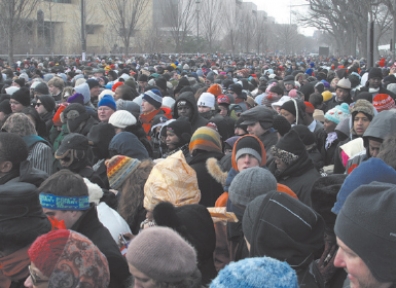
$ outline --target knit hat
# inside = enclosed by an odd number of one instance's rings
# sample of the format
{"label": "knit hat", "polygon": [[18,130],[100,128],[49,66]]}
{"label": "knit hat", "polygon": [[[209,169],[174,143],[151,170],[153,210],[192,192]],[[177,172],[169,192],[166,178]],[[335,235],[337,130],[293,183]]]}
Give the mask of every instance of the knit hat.
{"label": "knit hat", "polygon": [[12,133],[20,136],[21,137],[33,135],[37,135],[37,133],[34,125],[30,118],[25,114],[23,113],[12,113],[6,120],[3,125],[2,128],[3,131],[7,131],[8,133]]}
{"label": "knit hat", "polygon": [[305,107],[305,109],[306,113],[313,114],[313,113],[315,109],[315,108],[312,103],[308,102],[309,101],[304,101]]}
{"label": "knit hat", "polygon": [[266,163],[266,151],[263,144],[260,139],[253,135],[244,135],[238,139],[235,143],[233,147],[232,154],[232,166],[234,170],[239,171],[237,166],[237,162],[238,158],[245,154],[249,154],[256,158],[259,162],[259,166],[263,167]]}
{"label": "knit hat", "polygon": [[351,193],[353,191],[357,188],[362,185],[369,184],[374,181],[396,184],[396,171],[392,167],[388,165],[381,159],[372,157],[366,161],[362,162],[345,180],[337,196],[337,200],[332,209],[332,213],[338,214],[343,206],[345,201]]}
{"label": "knit hat", "polygon": [[338,105],[331,109],[327,111],[324,117],[328,120],[337,124],[341,122],[344,119],[350,116],[350,114],[349,107],[347,103],[343,103],[340,105]]}
{"label": "knit hat", "polygon": [[293,76],[294,75],[288,75],[283,79],[283,83],[286,85],[287,84],[291,84],[295,85],[295,80]]}
{"label": "knit hat", "polygon": [[77,103],[83,105],[84,105],[84,96],[80,93],[75,92],[75,93],[67,98],[67,103]]}
{"label": "knit hat", "polygon": [[283,163],[289,166],[296,161],[302,156],[307,153],[306,148],[296,131],[292,129],[280,139],[276,145],[271,147],[271,154],[281,159]]}
{"label": "knit hat", "polygon": [[86,82],[88,85],[90,90],[91,89],[95,87],[100,87],[100,83],[95,79],[91,78],[87,80]]}
{"label": "knit hat", "polygon": [[137,122],[136,118],[129,112],[125,110],[118,110],[111,115],[108,123],[113,125],[115,127],[119,128],[124,129],[129,126],[135,125]]}
{"label": "knit hat", "polygon": [[59,127],[63,125],[62,121],[62,117],[61,116],[63,112],[66,108],[68,103],[64,103],[60,104],[54,115],[52,119],[53,125]]}
{"label": "knit hat", "polygon": [[26,107],[30,106],[30,92],[28,88],[24,87],[22,87],[11,95],[10,99],[12,99],[18,102],[22,105]]}
{"label": "knit hat", "polygon": [[232,202],[234,204],[245,206],[259,195],[265,194],[269,192],[277,189],[277,181],[275,177],[267,169],[259,167],[251,167],[253,168],[246,169],[237,174],[231,184],[229,188],[229,198]]}
{"label": "knit hat", "polygon": [[152,105],[157,109],[158,109],[161,107],[162,103],[162,97],[163,97],[161,93],[158,89],[153,89],[146,91],[143,96],[142,99],[148,102]]}
{"label": "knit hat", "polygon": [[0,112],[2,112],[7,115],[11,114],[12,112],[10,105],[9,100],[3,100],[0,104]]}
{"label": "knit hat", "polygon": [[228,87],[228,91],[229,90],[237,94],[239,98],[239,96],[242,94],[242,89],[243,89],[241,85],[237,84],[232,84]]}
{"label": "knit hat", "polygon": [[378,94],[373,97],[373,101],[372,102],[375,109],[379,112],[396,108],[396,105],[394,100],[390,95],[386,94]]}
{"label": "knit hat", "polygon": [[116,103],[111,95],[104,95],[100,101],[99,102],[97,107],[100,108],[98,107],[106,106],[110,108],[114,111],[116,111],[117,110]]}
{"label": "knit hat", "polygon": [[116,155],[110,159],[105,162],[107,169],[107,176],[109,180],[110,187],[113,189],[118,190],[127,178],[137,169],[141,162],[139,160],[135,159],[125,156],[120,155]]}
{"label": "knit hat", "polygon": [[[38,82],[38,83],[34,88],[34,92],[42,95],[47,95],[49,94],[49,90],[47,84],[43,82]],[[33,87],[33,84],[32,85]]]}
{"label": "knit hat", "polygon": [[217,97],[218,96],[222,94],[222,87],[218,84],[213,84],[208,88],[207,92],[208,92],[212,94]]}
{"label": "knit hat", "polygon": [[258,257],[256,258],[248,258],[228,264],[225,268],[221,269],[217,277],[213,281],[210,286],[210,288],[237,288],[241,287],[258,288],[299,288],[298,280],[296,273],[287,263],[268,257]]}
{"label": "knit hat", "polygon": [[287,262],[291,267],[295,267],[300,269],[308,266],[312,261],[315,253],[319,251],[323,246],[324,242],[323,238],[325,226],[323,219],[311,208],[300,201],[285,194],[276,191],[272,191],[267,194],[259,196],[247,205],[242,222],[243,232],[246,239],[250,244],[250,257],[259,257],[266,256]]}
{"label": "knit hat", "polygon": [[[58,229],[38,237],[31,246],[28,251],[29,257],[31,261],[43,274],[49,278],[48,287],[59,287],[59,283],[73,283],[78,287],[86,285],[90,287],[96,287],[101,288],[108,287],[110,280],[110,274],[107,260],[98,247],[91,242],[88,238],[81,234],[71,230],[63,229]],[[75,260],[75,259],[78,259],[78,265]]]}
{"label": "knit hat", "polygon": [[214,130],[214,129],[207,127],[199,127],[194,133],[191,138],[189,146],[189,150],[191,154],[195,151],[193,150],[199,149],[210,152],[215,152],[222,153],[222,144],[221,139],[219,133]]}
{"label": "knit hat", "polygon": [[333,94],[328,90],[325,91],[321,93],[321,94],[323,98],[324,103],[325,102],[330,100],[331,98],[332,100]]}
{"label": "knit hat", "polygon": [[114,93],[116,89],[117,88],[120,86],[124,85],[124,82],[117,81],[119,82],[114,83],[111,89]]}
{"label": "knit hat", "polygon": [[144,187],[144,208],[151,212],[158,203],[166,201],[170,202],[176,207],[188,204],[198,204],[201,198],[201,191],[199,190],[197,176],[195,170],[188,165],[182,151],[178,151],[155,165],[149,175]]}
{"label": "knit hat", "polygon": [[315,136],[314,133],[312,133],[306,125],[300,124],[298,125],[297,125],[292,128],[291,129],[297,132],[300,138],[305,146],[309,146],[315,144],[316,142]]}
{"label": "knit hat", "polygon": [[48,112],[52,112],[55,108],[56,104],[54,98],[52,96],[46,95],[42,95],[37,97],[38,99],[47,111]]}
{"label": "knit hat", "polygon": [[315,109],[313,115],[314,120],[317,120],[323,123],[325,119],[324,117],[324,113],[323,110],[317,109]]}
{"label": "knit hat", "polygon": [[167,282],[174,283],[179,282],[192,275],[197,271],[197,257],[194,248],[183,239],[178,233],[171,229],[166,227],[152,227],[144,230],[135,237],[128,247],[128,251],[126,256],[128,263],[151,279],[160,282]]}
{"label": "knit hat", "polygon": [[170,130],[175,133],[175,134],[179,139],[179,145],[183,145],[190,142],[192,132],[191,125],[187,118],[185,117],[180,117],[174,121],[170,122],[166,127],[166,130]]}
{"label": "knit hat", "polygon": [[197,106],[203,106],[213,108],[215,107],[215,97],[214,95],[210,93],[205,92],[203,93],[202,93],[197,102]]}
{"label": "knit hat", "polygon": [[[282,109],[287,111],[294,115],[295,117],[296,115],[296,103],[294,101],[290,100],[286,102],[280,107],[281,111]],[[297,101],[296,99],[295,101]]]}
{"label": "knit hat", "polygon": [[369,70],[368,79],[377,78],[378,78],[382,79],[383,77],[382,71],[381,68],[375,67],[373,67]]}
{"label": "knit hat", "polygon": [[372,120],[375,114],[374,113],[374,108],[372,104],[368,101],[363,99],[358,99],[360,100],[357,100],[354,106],[351,111],[352,117],[352,121],[358,113],[363,113],[368,117],[370,121]]}
{"label": "knit hat", "polygon": [[375,279],[381,282],[396,282],[396,268],[394,264],[396,260],[396,243],[395,238],[396,224],[394,220],[396,216],[396,186],[393,184],[373,182],[368,185],[363,185],[359,187],[350,194],[337,217],[335,227],[336,236],[348,247],[362,259],[369,269]]}
{"label": "knit hat", "polygon": [[351,90],[351,83],[349,79],[347,78],[343,78],[339,80],[336,86],[336,88],[341,88],[347,90]]}
{"label": "knit hat", "polygon": [[274,118],[273,123],[273,128],[278,131],[278,132],[282,137],[291,129],[291,125],[286,118],[280,115],[276,115]]}

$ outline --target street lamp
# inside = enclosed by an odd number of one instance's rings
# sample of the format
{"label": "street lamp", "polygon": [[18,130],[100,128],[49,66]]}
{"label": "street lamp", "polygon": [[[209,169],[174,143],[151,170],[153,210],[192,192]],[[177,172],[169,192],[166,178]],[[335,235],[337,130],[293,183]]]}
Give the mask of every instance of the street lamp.
{"label": "street lamp", "polygon": [[199,40],[199,20],[200,6],[201,0],[195,0],[196,5],[197,21],[197,43]]}

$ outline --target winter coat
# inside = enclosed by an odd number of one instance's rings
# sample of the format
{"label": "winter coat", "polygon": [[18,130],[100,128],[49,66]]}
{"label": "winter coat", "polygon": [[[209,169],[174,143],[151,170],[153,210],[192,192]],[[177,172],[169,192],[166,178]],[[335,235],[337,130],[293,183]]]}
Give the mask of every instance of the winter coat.
{"label": "winter coat", "polygon": [[129,287],[127,283],[130,277],[129,269],[125,258],[122,256],[118,247],[107,228],[105,228],[98,218],[98,214],[95,206],[91,206],[88,210],[84,211],[84,213],[70,229],[79,232],[91,240],[100,250],[106,257],[109,264],[110,276],[110,281],[109,288]]}
{"label": "winter coat", "polygon": [[121,132],[114,136],[111,141],[109,145],[109,149],[110,157],[117,155],[122,155],[141,160],[149,158],[148,152],[144,146],[141,142],[133,133],[127,132]]}
{"label": "winter coat", "polygon": [[333,142],[331,144],[329,148],[325,149],[327,134],[323,129],[321,133],[317,135],[318,138],[316,139],[317,145],[317,147],[322,156],[322,158],[324,162],[324,166],[330,165],[334,164],[334,159],[337,148],[339,141],[339,139],[337,139]]}
{"label": "winter coat", "polygon": [[199,203],[207,207],[213,207],[218,197],[223,193],[223,189],[222,185],[215,180],[209,173],[206,164],[207,159],[214,157],[218,160],[222,159],[223,154],[216,152],[202,152],[192,157],[192,159],[188,163],[195,171],[197,175],[198,183],[199,188],[201,192],[201,199]]}
{"label": "winter coat", "polygon": [[265,151],[266,149],[266,161],[268,166],[272,160],[272,156],[270,152],[270,148],[278,143],[278,136],[276,131],[273,128],[269,129],[269,130],[259,137],[258,137],[264,145]]}
{"label": "winter coat", "polygon": [[172,117],[171,113],[171,109],[167,107],[160,107],[160,108],[153,111],[149,113],[140,115],[140,121],[148,139],[150,142],[151,138],[149,135],[153,121],[155,116],[162,114],[168,119],[171,119]]}
{"label": "winter coat", "polygon": [[27,160],[29,160],[34,168],[41,170],[50,175],[53,173],[52,168],[54,160],[53,153],[50,145],[47,141],[40,137],[36,135],[30,135],[22,137],[29,149],[29,154]]}
{"label": "winter coat", "polygon": [[192,109],[192,113],[193,113],[189,120],[191,125],[191,129],[192,135],[199,127],[206,126],[208,122],[208,120],[204,118],[199,114],[197,106],[197,101],[196,101],[192,92],[183,92],[177,99],[174,105],[173,116],[174,119],[178,119],[179,117],[178,113],[177,106],[180,101],[185,101],[191,104]]}
{"label": "winter coat", "polygon": [[40,116],[41,120],[45,123],[46,129],[46,135],[50,135],[50,131],[53,126],[52,117],[53,119],[54,113],[48,112]]}

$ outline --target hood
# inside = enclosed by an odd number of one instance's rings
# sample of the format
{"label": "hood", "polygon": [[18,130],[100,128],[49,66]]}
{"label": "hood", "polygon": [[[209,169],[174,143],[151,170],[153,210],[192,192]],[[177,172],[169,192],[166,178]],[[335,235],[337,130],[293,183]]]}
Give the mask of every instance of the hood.
{"label": "hood", "polygon": [[38,187],[50,176],[47,173],[41,170],[34,168],[30,161],[26,160],[20,164],[20,171],[19,182],[24,182],[32,184]]}
{"label": "hood", "polygon": [[180,101],[185,101],[191,104],[193,108],[193,114],[190,120],[191,124],[192,122],[193,124],[199,115],[197,105],[197,101],[196,101],[193,93],[191,92],[183,92],[177,99],[173,107],[174,107],[173,112],[174,119],[178,119],[179,118],[177,106]]}
{"label": "hood", "polygon": [[89,85],[87,83],[83,83],[83,84],[76,86],[74,89],[76,92],[82,94],[84,98],[84,104],[88,103],[90,100],[90,92]]}
{"label": "hood", "polygon": [[117,155],[122,155],[141,160],[149,158],[148,152],[144,146],[138,138],[133,134],[129,132],[121,132],[113,137],[109,145],[109,149],[110,157]]}
{"label": "hood", "polygon": [[379,113],[375,116],[371,122],[363,135],[366,148],[368,143],[367,144],[368,137],[378,138],[378,139],[382,140],[388,135],[396,132],[396,110],[386,110]]}

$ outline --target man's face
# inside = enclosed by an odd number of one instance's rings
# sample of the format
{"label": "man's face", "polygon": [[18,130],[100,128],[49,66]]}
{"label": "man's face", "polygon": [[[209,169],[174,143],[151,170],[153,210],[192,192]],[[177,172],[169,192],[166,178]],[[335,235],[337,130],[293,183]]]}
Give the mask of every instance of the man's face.
{"label": "man's face", "polygon": [[255,122],[257,123],[249,125],[247,127],[247,131],[251,134],[256,136],[259,137],[265,133],[266,131],[261,126],[259,122]]}
{"label": "man's face", "polygon": [[333,132],[334,132],[335,128],[337,124],[327,119],[325,119],[324,126],[323,124],[324,128],[324,129],[327,134]]}
{"label": "man's face", "polygon": [[43,207],[43,212],[48,216],[49,216],[53,217],[59,221],[61,221],[63,220],[67,229],[70,229],[78,219],[76,216],[76,212],[74,211],[67,211],[55,210],[44,208]]}
{"label": "man's face", "polygon": [[392,283],[381,283],[376,280],[363,260],[353,251],[347,246],[337,237],[337,242],[339,246],[336,256],[334,260],[334,266],[344,269],[348,274],[348,278],[350,281],[350,288],[377,288],[384,287],[382,288],[390,287]]}
{"label": "man's face", "polygon": [[181,105],[177,107],[178,111],[179,118],[181,116],[188,117],[190,120],[193,114],[193,111],[191,106],[186,103],[185,105]]}
{"label": "man's face", "polygon": [[198,106],[198,111],[199,113],[203,113],[207,112],[211,110],[211,107],[203,106]]}
{"label": "man's face", "polygon": [[138,81],[138,83],[141,88],[141,89],[145,89],[146,85],[147,87],[147,82],[143,81]]}
{"label": "man's face", "polygon": [[227,116],[228,112],[228,111],[227,107],[226,107],[222,105],[217,106],[219,107],[219,114],[224,117]]}
{"label": "man's face", "polygon": [[289,91],[293,89],[294,87],[294,85],[290,83],[288,83],[284,85],[286,90]]}
{"label": "man's face", "polygon": [[344,101],[348,98],[349,94],[349,90],[348,90],[341,88],[337,88],[335,92],[336,92],[336,95],[337,99],[339,102]]}
{"label": "man's face", "polygon": [[143,100],[141,105],[142,107],[141,111],[143,112],[141,113],[148,113],[157,109],[151,104],[145,100]]}
{"label": "man's face", "polygon": [[238,158],[237,161],[237,166],[239,171],[243,171],[242,170],[254,167],[258,167],[259,166],[259,162],[256,158],[249,154],[244,154]]}
{"label": "man's face", "polygon": [[94,98],[98,98],[98,97],[100,93],[100,86],[94,86],[96,87],[92,87],[90,90],[91,99]]}
{"label": "man's face", "polygon": [[373,78],[368,79],[369,83],[369,87],[371,88],[375,88],[376,89],[380,87],[381,83],[381,78],[377,77]]}
{"label": "man's face", "polygon": [[12,112],[12,113],[21,112],[25,108],[22,104],[17,101],[13,99],[12,99],[9,101]]}
{"label": "man's face", "polygon": [[369,119],[364,113],[360,112],[358,113],[357,113],[353,120],[353,128],[356,133],[358,136],[362,136],[369,125],[370,124],[370,120]]}
{"label": "man's face", "polygon": [[371,157],[377,157],[378,154],[380,150],[381,143],[377,141],[373,140],[369,140],[368,143],[369,141],[369,152]]}
{"label": "man's face", "polygon": [[115,100],[116,102],[117,100],[122,98],[122,92],[121,88],[122,89],[121,87],[117,87],[114,92],[114,96],[113,96]]}
{"label": "man's face", "polygon": [[110,108],[106,106],[100,106],[97,111],[99,120],[102,122],[103,122],[107,123],[110,117],[115,111]]}
{"label": "man's face", "polygon": [[48,85],[48,87],[49,91],[52,96],[56,96],[59,92],[58,88],[56,86],[52,85]]}

